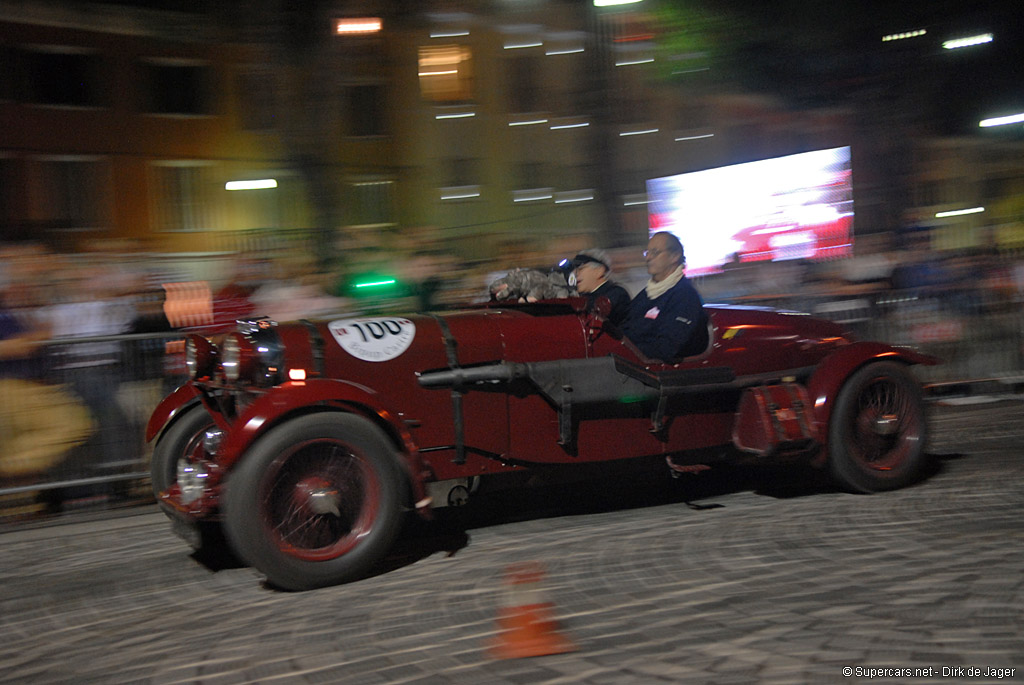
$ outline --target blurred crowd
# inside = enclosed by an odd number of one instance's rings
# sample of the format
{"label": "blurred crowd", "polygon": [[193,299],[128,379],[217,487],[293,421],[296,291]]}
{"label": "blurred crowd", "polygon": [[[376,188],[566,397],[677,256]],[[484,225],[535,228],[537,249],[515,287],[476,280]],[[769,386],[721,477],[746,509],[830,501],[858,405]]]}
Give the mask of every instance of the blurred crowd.
{"label": "blurred crowd", "polygon": [[541,268],[555,257],[531,252],[525,244],[509,245],[495,260],[472,262],[457,259],[430,241],[408,240],[399,251],[372,244],[347,246],[343,266],[325,268],[308,246],[195,256],[151,255],[124,241],[99,242],[77,252],[57,252],[39,243],[0,244],[0,495],[40,483],[62,483],[67,485],[40,490],[47,507],[60,508],[66,501],[118,497],[131,476],[146,468],[147,447],[142,438],[147,417],[160,398],[182,380],[181,354],[180,337],[185,331],[214,335],[234,329],[236,320],[261,315],[280,320],[443,309],[486,300],[498,259]]}
{"label": "blurred crowd", "polygon": [[896,241],[888,233],[859,237],[855,256],[823,261],[752,262],[727,264],[722,273],[698,279],[698,285],[707,302],[735,302],[782,299],[800,300],[809,298],[836,299],[863,296],[903,298],[924,296],[962,307],[1013,305],[1024,300],[1024,254],[980,248],[940,251],[930,249],[926,235],[913,236]]}

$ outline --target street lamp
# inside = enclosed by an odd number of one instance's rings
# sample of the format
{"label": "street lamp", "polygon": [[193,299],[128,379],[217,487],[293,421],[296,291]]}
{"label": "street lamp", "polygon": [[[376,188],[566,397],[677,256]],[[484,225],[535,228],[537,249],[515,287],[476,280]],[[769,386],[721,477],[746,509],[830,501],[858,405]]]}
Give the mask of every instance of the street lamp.
{"label": "street lamp", "polygon": [[[279,186],[277,180],[273,178],[267,178],[263,179],[256,179],[229,181],[225,183],[225,191],[231,191],[261,190],[268,189],[275,189]],[[276,222],[277,228],[281,228],[283,224],[282,208],[276,193],[268,195],[260,194],[256,196],[272,203],[271,207],[268,214],[273,216],[273,220]]]}
{"label": "street lamp", "polygon": [[888,42],[897,40],[901,40],[923,36],[927,33],[927,29],[919,29],[915,30],[898,33],[889,34],[882,37],[882,42]]}
{"label": "street lamp", "polygon": [[943,48],[951,50],[954,49],[963,48],[990,42],[994,40],[993,34],[988,33],[952,40],[948,40],[943,43]]}
{"label": "street lamp", "polygon": [[972,214],[983,213],[986,209],[983,207],[974,207],[972,208],[954,210],[939,212],[935,214],[935,218],[944,218],[968,215]]}
{"label": "street lamp", "polygon": [[985,119],[979,122],[979,127],[992,127],[1024,122],[1024,113],[1017,114],[994,118]]}
{"label": "street lamp", "polygon": [[278,185],[276,179],[256,179],[252,180],[229,181],[225,183],[225,190],[233,191],[236,190],[245,190],[268,189],[277,188]]}

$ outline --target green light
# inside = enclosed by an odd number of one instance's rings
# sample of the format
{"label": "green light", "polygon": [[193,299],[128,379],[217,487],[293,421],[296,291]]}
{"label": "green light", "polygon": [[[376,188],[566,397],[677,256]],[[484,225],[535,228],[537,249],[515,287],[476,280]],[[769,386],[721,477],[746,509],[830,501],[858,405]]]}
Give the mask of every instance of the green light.
{"label": "green light", "polygon": [[396,283],[396,279],[387,279],[389,280],[384,280],[362,283],[356,283],[354,287],[358,288],[375,287],[388,285],[392,285]]}

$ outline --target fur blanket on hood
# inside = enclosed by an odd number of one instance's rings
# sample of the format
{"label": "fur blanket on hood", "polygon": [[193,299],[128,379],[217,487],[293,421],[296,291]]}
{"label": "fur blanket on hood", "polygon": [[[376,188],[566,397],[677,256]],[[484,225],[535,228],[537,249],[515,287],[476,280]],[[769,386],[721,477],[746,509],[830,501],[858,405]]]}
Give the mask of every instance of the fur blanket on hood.
{"label": "fur blanket on hood", "polygon": [[534,301],[567,297],[573,294],[573,290],[568,286],[564,274],[558,270],[547,273],[536,269],[517,268],[510,271],[507,275],[492,282],[489,287],[490,296],[492,301],[505,301],[509,300],[530,302]]}

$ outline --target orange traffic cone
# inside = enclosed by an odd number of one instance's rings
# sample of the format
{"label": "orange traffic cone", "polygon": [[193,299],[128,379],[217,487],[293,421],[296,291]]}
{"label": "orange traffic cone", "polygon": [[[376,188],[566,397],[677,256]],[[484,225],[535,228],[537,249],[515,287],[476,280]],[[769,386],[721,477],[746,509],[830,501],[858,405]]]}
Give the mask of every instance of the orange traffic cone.
{"label": "orange traffic cone", "polygon": [[528,562],[509,566],[506,574],[503,606],[498,609],[498,625],[502,629],[489,651],[494,658],[508,659],[557,654],[574,651],[578,648],[572,641],[558,632],[558,625],[553,616],[553,604],[545,598],[541,586],[545,573],[541,564],[537,562]]}

